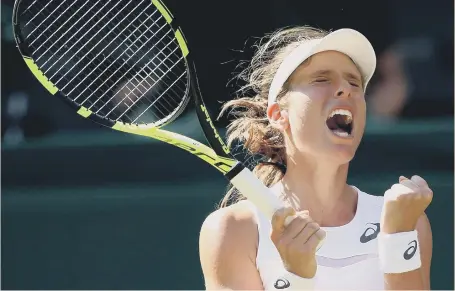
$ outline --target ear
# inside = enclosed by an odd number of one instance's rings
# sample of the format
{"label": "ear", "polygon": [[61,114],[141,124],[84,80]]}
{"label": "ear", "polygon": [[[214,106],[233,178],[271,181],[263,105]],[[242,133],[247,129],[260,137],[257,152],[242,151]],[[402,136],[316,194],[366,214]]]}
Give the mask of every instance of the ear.
{"label": "ear", "polygon": [[282,131],[286,130],[289,126],[289,122],[288,113],[287,111],[281,109],[278,103],[274,102],[274,103],[269,104],[267,108],[267,116],[269,121],[272,125]]}

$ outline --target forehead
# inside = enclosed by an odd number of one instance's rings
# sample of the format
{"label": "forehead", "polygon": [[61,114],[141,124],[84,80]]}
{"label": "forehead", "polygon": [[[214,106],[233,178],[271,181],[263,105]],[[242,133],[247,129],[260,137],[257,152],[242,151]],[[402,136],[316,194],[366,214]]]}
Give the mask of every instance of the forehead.
{"label": "forehead", "polygon": [[315,54],[306,61],[299,66],[295,71],[295,75],[306,75],[316,71],[341,71],[344,73],[351,74],[361,79],[361,74],[359,70],[353,61],[346,55],[342,53],[335,51],[326,51]]}

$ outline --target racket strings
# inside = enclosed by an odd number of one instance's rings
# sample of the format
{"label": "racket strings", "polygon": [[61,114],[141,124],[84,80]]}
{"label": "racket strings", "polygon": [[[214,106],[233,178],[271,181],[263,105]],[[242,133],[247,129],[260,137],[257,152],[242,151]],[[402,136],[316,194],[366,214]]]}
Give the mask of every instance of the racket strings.
{"label": "racket strings", "polygon": [[[102,50],[92,59],[86,64],[84,68],[93,63],[93,60],[105,51],[107,47],[108,46],[118,39],[121,34],[129,27],[127,26],[121,30],[117,36],[112,39],[103,50]],[[128,39],[124,39],[126,40],[121,41],[121,43],[104,58],[107,58],[111,56],[111,55],[115,53],[115,51],[121,47],[121,44],[125,43]],[[61,89],[64,90],[66,86],[70,85],[71,81],[75,79],[79,74],[78,72],[70,81]],[[129,44],[124,52],[126,54],[127,50],[131,48],[129,47],[135,43],[133,41],[130,46]],[[95,68],[95,69],[100,66],[104,64],[104,62],[100,62]],[[141,26],[139,26],[131,33],[133,33]],[[85,80],[88,76],[87,76],[81,80],[81,82]],[[139,37],[141,37],[145,33],[143,32]],[[136,45],[135,47],[136,51],[138,48]],[[90,55],[90,52],[86,53]],[[93,54],[89,56],[93,57]],[[68,93],[70,93],[74,90],[73,88],[73,90]],[[136,18],[140,16],[139,14]],[[144,23],[142,21],[141,25]],[[116,58],[120,58],[120,56]],[[77,86],[76,84],[75,89]],[[77,99],[77,98],[78,97],[74,98]]]}
{"label": "racket strings", "polygon": [[[50,17],[54,14],[56,10],[62,6],[67,0],[63,0],[63,2],[58,5],[42,22],[33,29],[27,37],[27,39],[31,37],[36,30]],[[51,24],[44,29],[37,38],[38,38],[50,27],[64,14],[62,13],[60,14],[59,14],[57,18],[55,18]],[[34,45],[32,44],[38,39],[34,39],[30,44],[30,45]],[[65,11],[69,9],[72,6],[68,6]],[[52,0],[46,5],[48,5],[54,0]],[[42,8],[45,9],[46,6]],[[30,22],[31,21],[27,22],[30,23]]]}
{"label": "racket strings", "polygon": [[[42,65],[45,66],[52,58],[55,55],[63,48],[67,48],[67,43],[75,38],[80,31],[86,27],[91,20],[100,12],[100,10],[96,11],[97,12],[88,19],[85,19],[85,23],[82,23],[82,19],[92,10],[88,9],[82,16],[77,19],[75,23],[69,25],[73,25],[67,30],[63,32],[53,44],[49,45],[47,49],[42,53],[40,55],[36,60],[37,61],[46,56],[46,54],[50,49],[55,47],[60,48],[53,53],[47,59]],[[53,36],[57,34],[62,27],[63,29],[68,22],[75,17],[80,10],[85,7],[86,3],[80,7],[75,13],[68,18],[66,22],[62,23],[57,30],[54,31],[51,35],[47,36],[45,35],[46,39],[42,42],[40,46],[36,48],[35,52],[37,55],[39,51],[47,42],[47,41],[51,40]],[[63,44],[59,42],[62,38],[68,36],[67,40]],[[75,28],[81,24],[82,24],[78,30],[72,33],[73,26]],[[35,41],[45,34],[41,33],[35,40]],[[109,3],[107,3],[101,8],[103,8]],[[41,26],[40,23],[37,28]],[[30,45],[33,45],[33,41]]]}
{"label": "racket strings", "polygon": [[[171,51],[169,55],[165,55],[166,58],[171,57],[173,53],[175,53],[178,48],[179,47],[175,47],[173,51]],[[153,61],[156,57],[154,57],[143,67],[146,68],[147,68],[149,63]],[[165,35],[166,36],[168,36],[169,33],[173,31],[169,30],[168,30]],[[104,94],[100,96],[96,101],[98,101],[102,98]],[[143,57],[142,57],[138,60],[137,60],[135,64],[143,59]],[[147,43],[143,43],[140,47],[141,48]],[[137,74],[141,73],[139,72],[134,75],[133,78],[136,77]],[[92,96],[90,96],[81,103],[83,103],[89,98]],[[127,60],[127,61],[131,59],[132,56],[130,56]],[[170,43],[167,46],[166,44],[164,48],[167,48]],[[129,73],[129,71],[128,71],[123,74]],[[160,53],[163,51],[161,50],[158,52]],[[131,45],[127,48],[130,49]],[[122,87],[119,91],[124,88]],[[160,42],[163,38],[159,40]],[[113,86],[116,84],[114,83],[112,86]],[[134,45],[134,42],[131,44]],[[152,48],[147,52],[148,53]],[[136,39],[139,40],[139,38]],[[123,52],[126,53],[126,52],[127,51]],[[112,72],[115,73],[117,72]],[[138,51],[137,49],[136,51]]]}
{"label": "racket strings", "polygon": [[[61,91],[75,102],[88,108],[100,116],[119,121],[142,124],[159,123],[171,118],[184,104],[188,94],[188,80],[186,63],[172,29],[161,14],[150,1],[96,1],[91,0],[59,1],[54,6],[49,5],[52,1],[35,1],[27,6],[28,13],[21,13],[31,17],[26,23],[27,36],[34,60],[50,79]],[[44,15],[37,16],[38,11]]]}
{"label": "racket strings", "polygon": [[[30,6],[28,6],[24,9],[23,10],[21,13],[21,16],[29,10],[33,5],[37,3],[38,0],[34,0],[33,2],[28,5]],[[52,0],[48,1],[50,2],[54,1]]]}
{"label": "racket strings", "polygon": [[[124,100],[127,99],[131,101],[130,95],[132,94],[137,96],[134,92],[134,90],[137,90],[139,85],[140,85],[143,87],[145,86],[141,83],[138,84],[134,86],[136,87],[131,90],[131,89],[127,87],[130,91],[130,93],[125,96],[122,100],[122,101],[126,101]],[[136,102],[133,101],[131,105],[129,105],[127,109],[130,109],[132,105],[133,106],[137,104],[135,103],[138,101],[142,101],[137,99],[137,100]],[[115,107],[106,115],[104,116],[108,116],[113,110],[117,108],[117,106],[113,106]],[[117,120],[125,114],[128,110],[127,110],[122,114],[116,119]],[[151,107],[153,105],[159,100],[155,101],[147,108],[147,109]],[[143,82],[147,82],[147,78],[144,78]],[[170,89],[175,93],[171,85]],[[157,67],[162,73],[162,71],[159,66]],[[159,113],[163,113],[162,111],[158,109]],[[125,87],[124,85],[120,90],[124,89]],[[143,67],[145,68],[149,67],[147,66]],[[168,101],[168,105],[170,105]],[[170,36],[169,39],[171,39]],[[166,68],[168,67],[166,66],[165,66]],[[145,76],[148,77],[148,76],[149,75]],[[142,114],[139,115],[142,116]],[[164,56],[167,57],[169,56]],[[154,60],[153,58],[152,61]],[[180,92],[183,93],[185,92]]]}
{"label": "racket strings", "polygon": [[[45,9],[51,4],[53,0],[50,0],[45,6],[41,8],[42,9],[37,12],[39,13],[34,14],[32,18],[25,24],[25,26],[29,25],[32,21],[42,13],[44,9]],[[23,13],[23,14],[28,11],[27,10],[31,9],[31,7],[38,1],[34,1]]]}
{"label": "racket strings", "polygon": [[[54,82],[57,86],[61,80],[65,78],[66,72],[59,80],[55,81]],[[43,32],[37,37],[39,37],[45,34]],[[67,83],[68,86],[69,81],[65,79],[64,81]],[[44,67],[46,67],[45,66],[47,62],[46,62],[41,66]],[[32,31],[32,34],[35,30],[36,32],[37,27]],[[40,47],[37,48],[37,50],[41,47],[42,47],[43,44],[41,44]],[[47,50],[47,51],[52,48],[50,46]],[[46,17],[46,18],[44,21],[50,18],[48,17]],[[39,27],[43,22],[42,22],[37,26]],[[54,19],[53,23],[55,23],[56,19]],[[51,80],[53,81],[52,78],[54,77],[50,77]],[[67,40],[65,43],[66,43],[69,41]],[[59,29],[62,27],[61,25]],[[47,38],[47,40],[49,39],[51,38]],[[36,60],[39,60],[40,56],[39,58]],[[60,7],[61,5],[57,6]],[[85,5],[87,3],[86,1]],[[67,7],[66,11],[68,9]],[[62,14],[58,15],[61,16],[61,15]],[[52,57],[53,56],[49,57],[52,58]],[[46,70],[45,74],[47,72]],[[54,11],[56,10],[55,8]],[[63,87],[62,90],[64,89]],[[40,11],[42,11],[41,9]],[[92,55],[91,57],[93,57]],[[48,60],[49,62],[49,59]],[[73,66],[74,68],[74,65]]]}
{"label": "racket strings", "polygon": [[[50,66],[47,69],[44,73],[46,74],[52,68],[69,52],[74,48],[76,44],[80,43],[81,40],[84,40],[84,37],[91,32],[95,32],[89,39],[84,41],[89,43],[97,37],[102,35],[101,33],[106,26],[114,20],[127,6],[125,6],[119,11],[109,20],[101,27],[99,29],[95,29],[100,22],[102,24],[101,20],[105,19],[109,14],[120,2],[117,2],[111,9],[96,22],[94,26],[91,27],[70,47]],[[79,56],[78,54],[85,46],[81,46],[77,51],[73,53],[73,56],[68,58],[64,64],[50,77],[51,79],[66,65],[73,60],[75,56]],[[93,50],[108,34],[107,34],[96,43],[89,51]],[[78,63],[77,61],[67,72],[67,73],[71,71]],[[83,55],[80,60],[87,56]],[[55,56],[55,54],[51,56],[51,58]],[[57,83],[60,79],[56,81]],[[67,74],[63,75],[64,76]]]}

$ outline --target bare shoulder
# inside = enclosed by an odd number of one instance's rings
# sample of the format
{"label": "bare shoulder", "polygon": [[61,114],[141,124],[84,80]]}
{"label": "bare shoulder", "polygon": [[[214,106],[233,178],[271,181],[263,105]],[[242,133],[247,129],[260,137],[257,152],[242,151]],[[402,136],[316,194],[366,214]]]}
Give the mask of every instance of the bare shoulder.
{"label": "bare shoulder", "polygon": [[[241,244],[245,246],[255,246],[258,236],[256,219],[248,201],[241,201],[233,205],[223,208],[218,209],[208,215],[204,221],[201,228],[200,239],[209,238],[212,244],[216,240],[220,239],[225,246],[229,246],[230,242],[237,245]],[[238,241],[239,238],[242,238],[241,242]]]}
{"label": "bare shoulder", "polygon": [[207,289],[256,290],[262,289],[262,283],[255,262],[256,258],[258,237],[257,225],[255,215],[248,202],[239,202],[231,206],[219,209],[208,215],[202,225],[199,240],[199,249],[200,261]]}

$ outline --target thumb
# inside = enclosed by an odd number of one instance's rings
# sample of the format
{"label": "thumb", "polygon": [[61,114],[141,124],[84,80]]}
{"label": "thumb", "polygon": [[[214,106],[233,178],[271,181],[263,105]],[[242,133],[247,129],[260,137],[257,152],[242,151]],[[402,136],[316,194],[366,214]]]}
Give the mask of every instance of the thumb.
{"label": "thumb", "polygon": [[278,209],[274,214],[271,221],[272,225],[272,228],[276,230],[282,232],[285,228],[285,222],[287,217],[295,215],[295,210],[291,207],[285,207]]}
{"label": "thumb", "polygon": [[399,179],[399,181],[400,183],[405,180],[410,180],[404,176],[400,176]]}

